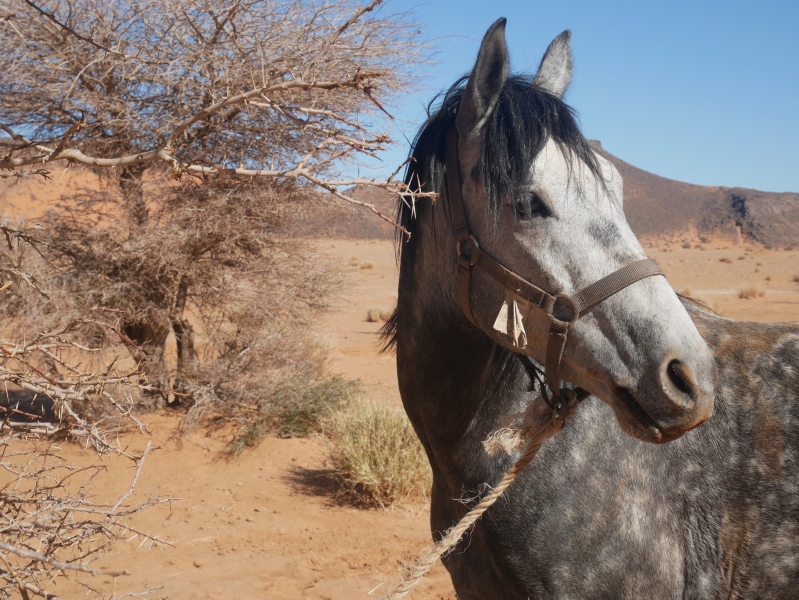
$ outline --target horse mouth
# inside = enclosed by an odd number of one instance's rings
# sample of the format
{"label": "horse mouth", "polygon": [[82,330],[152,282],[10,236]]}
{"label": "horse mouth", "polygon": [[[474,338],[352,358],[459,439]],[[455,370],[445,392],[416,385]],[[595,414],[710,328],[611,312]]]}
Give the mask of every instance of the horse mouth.
{"label": "horse mouth", "polygon": [[614,411],[623,430],[630,435],[644,441],[660,444],[674,440],[682,436],[684,432],[674,433],[666,432],[646,411],[630,391],[624,388],[618,387],[614,391],[614,396],[617,401],[614,405]]}

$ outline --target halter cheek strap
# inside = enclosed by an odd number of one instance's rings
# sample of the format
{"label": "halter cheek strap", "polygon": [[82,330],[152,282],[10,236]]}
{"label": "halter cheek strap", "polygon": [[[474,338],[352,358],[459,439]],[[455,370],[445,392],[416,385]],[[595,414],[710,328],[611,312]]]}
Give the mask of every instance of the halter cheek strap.
{"label": "halter cheek strap", "polygon": [[[644,259],[629,264],[590,285],[572,296],[561,294],[552,295],[507,268],[480,248],[478,241],[469,231],[462,194],[459,168],[457,128],[453,126],[447,133],[446,149],[447,192],[452,222],[457,241],[458,281],[460,301],[465,316],[477,326],[471,307],[471,276],[475,267],[480,268],[503,287],[530,302],[533,307],[547,314],[551,321],[545,360],[545,378],[554,398],[559,401],[561,394],[558,374],[570,326],[592,307],[639,280],[656,275],[665,275],[657,262],[651,259]],[[516,354],[532,376],[536,368],[528,356]],[[588,396],[587,392],[581,391],[578,396]]]}

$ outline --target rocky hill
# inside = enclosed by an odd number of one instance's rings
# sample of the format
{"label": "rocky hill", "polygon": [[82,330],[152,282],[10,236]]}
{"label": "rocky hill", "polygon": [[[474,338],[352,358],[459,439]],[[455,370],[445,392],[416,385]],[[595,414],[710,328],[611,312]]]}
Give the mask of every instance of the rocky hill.
{"label": "rocky hill", "polygon": [[765,245],[782,246],[799,245],[799,193],[775,193],[739,188],[697,186],[661,177],[633,166],[607,152],[598,141],[591,141],[592,147],[616,166],[623,178],[625,213],[634,232],[642,238],[668,236],[673,237],[703,235],[722,236]]}
{"label": "rocky hill", "polygon": [[[753,243],[776,247],[799,246],[799,193],[775,193],[739,188],[698,186],[661,177],[638,168],[608,153],[598,141],[590,141],[592,147],[615,165],[623,177],[625,213],[634,232],[643,239],[652,243],[663,241],[691,241],[701,236],[727,239],[734,242]],[[393,229],[369,211],[342,203],[330,197],[322,197],[318,208],[294,230],[296,234],[310,237],[387,239],[393,237]],[[395,200],[382,190],[357,189],[350,192],[356,198],[372,203],[385,214],[394,216]]]}
{"label": "rocky hill", "polygon": [[[590,141],[592,147],[615,165],[623,177],[626,215],[634,232],[649,243],[694,241],[700,236],[726,238],[730,241],[778,247],[799,246],[799,193],[774,193],[740,188],[712,187],[689,184],[661,177],[638,168],[612,155],[597,141]],[[302,219],[290,224],[288,234],[306,237],[367,239],[393,239],[394,229],[368,210],[348,204],[322,192]],[[95,177],[79,170],[70,177],[59,176],[48,182],[36,180],[13,185],[0,185],[0,213],[7,215],[20,214],[30,217],[39,215],[56,204],[61,196],[81,187],[95,188],[98,184]],[[394,216],[396,203],[392,195],[380,190],[362,188],[349,191],[353,197],[373,204],[384,214]]]}
{"label": "rocky hill", "polygon": [[[350,239],[394,239],[395,228],[367,209],[349,204],[323,192],[318,195],[318,202],[303,220],[292,223],[290,227],[291,234],[311,238]],[[370,203],[383,214],[394,218],[396,210],[396,198],[384,190],[371,188],[359,187],[346,192],[354,199]]]}

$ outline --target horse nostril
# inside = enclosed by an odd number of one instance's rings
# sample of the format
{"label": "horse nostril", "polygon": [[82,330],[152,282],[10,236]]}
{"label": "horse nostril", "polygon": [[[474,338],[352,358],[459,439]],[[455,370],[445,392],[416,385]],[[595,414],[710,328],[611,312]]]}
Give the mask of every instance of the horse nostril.
{"label": "horse nostril", "polygon": [[674,387],[681,392],[689,396],[693,396],[694,386],[689,370],[685,367],[681,361],[675,359],[675,360],[670,361],[666,369],[669,380]]}

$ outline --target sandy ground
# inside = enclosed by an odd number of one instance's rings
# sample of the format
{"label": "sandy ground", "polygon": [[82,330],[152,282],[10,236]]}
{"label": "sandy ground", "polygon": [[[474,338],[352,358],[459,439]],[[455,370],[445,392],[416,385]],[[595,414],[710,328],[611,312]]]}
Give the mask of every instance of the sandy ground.
{"label": "sandy ground", "polygon": [[[363,599],[386,576],[395,573],[398,560],[408,560],[428,543],[428,509],[420,505],[387,511],[355,509],[335,503],[325,470],[325,442],[320,438],[297,440],[268,438],[258,447],[230,461],[221,458],[222,441],[197,432],[190,438],[176,439],[177,416],[166,414],[146,415],[152,429],[152,441],[162,448],[149,455],[135,494],[140,500],[156,494],[180,498],[132,517],[131,524],[170,543],[157,548],[139,547],[139,541],[119,542],[113,552],[102,560],[102,567],[128,569],[132,574],[118,579],[115,584],[101,577],[86,581],[107,590],[114,584],[117,592],[162,586],[161,593],[172,599],[275,598]],[[756,320],[799,320],[799,284],[792,280],[799,272],[799,252],[755,250],[729,246],[705,249],[651,248],[647,251],[662,264],[674,288],[701,298],[727,317]],[[396,270],[393,247],[389,242],[327,241],[318,244],[345,269],[345,292],[320,328],[331,348],[331,370],[361,379],[372,398],[399,405],[394,357],[379,354],[378,331],[381,324],[365,321],[369,308],[391,309],[396,299]],[[97,500],[115,498],[126,490],[133,470],[121,460],[109,461],[109,470],[94,483]],[[445,570],[439,565],[409,597],[414,599],[455,598]],[[65,598],[85,597],[85,590],[70,582],[52,590]],[[740,289],[756,285],[765,295],[752,300],[739,299]],[[87,463],[95,460],[91,454],[72,447],[66,450],[76,461]],[[148,440],[142,435],[131,442],[140,447]]]}
{"label": "sandy ground", "polygon": [[[109,591],[114,584],[117,593],[162,587],[151,598],[189,599],[280,598],[342,599],[363,598],[381,582],[382,576],[394,574],[399,559],[407,560],[427,543],[427,509],[423,505],[388,511],[354,509],[334,502],[324,466],[325,444],[319,439],[266,439],[258,448],[230,461],[221,458],[222,442],[199,435],[179,443],[170,437],[177,421],[173,415],[149,415],[153,441],[162,447],[148,456],[133,501],[157,495],[180,498],[172,503],[148,509],[130,519],[130,525],[162,540],[168,544],[140,547],[141,539],[118,542],[113,552],[94,564],[108,570],[126,568],[132,573],[115,581],[101,577],[82,577],[89,585]],[[116,498],[126,491],[134,470],[121,460],[110,460],[108,473],[97,479],[94,488],[98,498]],[[410,598],[454,598],[446,572],[439,565]],[[63,598],[85,597],[85,590],[73,582],[51,589]],[[75,462],[92,461],[92,455],[72,449],[65,452]],[[133,445],[146,443],[141,436]]]}
{"label": "sandy ground", "polygon": [[[648,248],[647,253],[661,264],[675,290],[702,300],[721,315],[738,320],[773,321],[799,321],[799,283],[793,279],[799,279],[799,250],[770,250],[748,246],[719,246],[707,245],[706,249],[660,248]],[[763,295],[753,299],[743,299],[739,297],[741,290],[753,288]]]}
{"label": "sandy ground", "polygon": [[368,322],[366,318],[369,309],[377,309],[387,314],[394,308],[397,298],[397,266],[393,243],[386,241],[365,241],[338,240],[319,242],[319,249],[332,257],[346,273],[345,292],[335,306],[324,327],[331,350],[331,369],[348,377],[361,379],[374,400],[384,400],[400,407],[401,402],[398,390],[394,356],[380,352],[379,332],[383,322]]}

